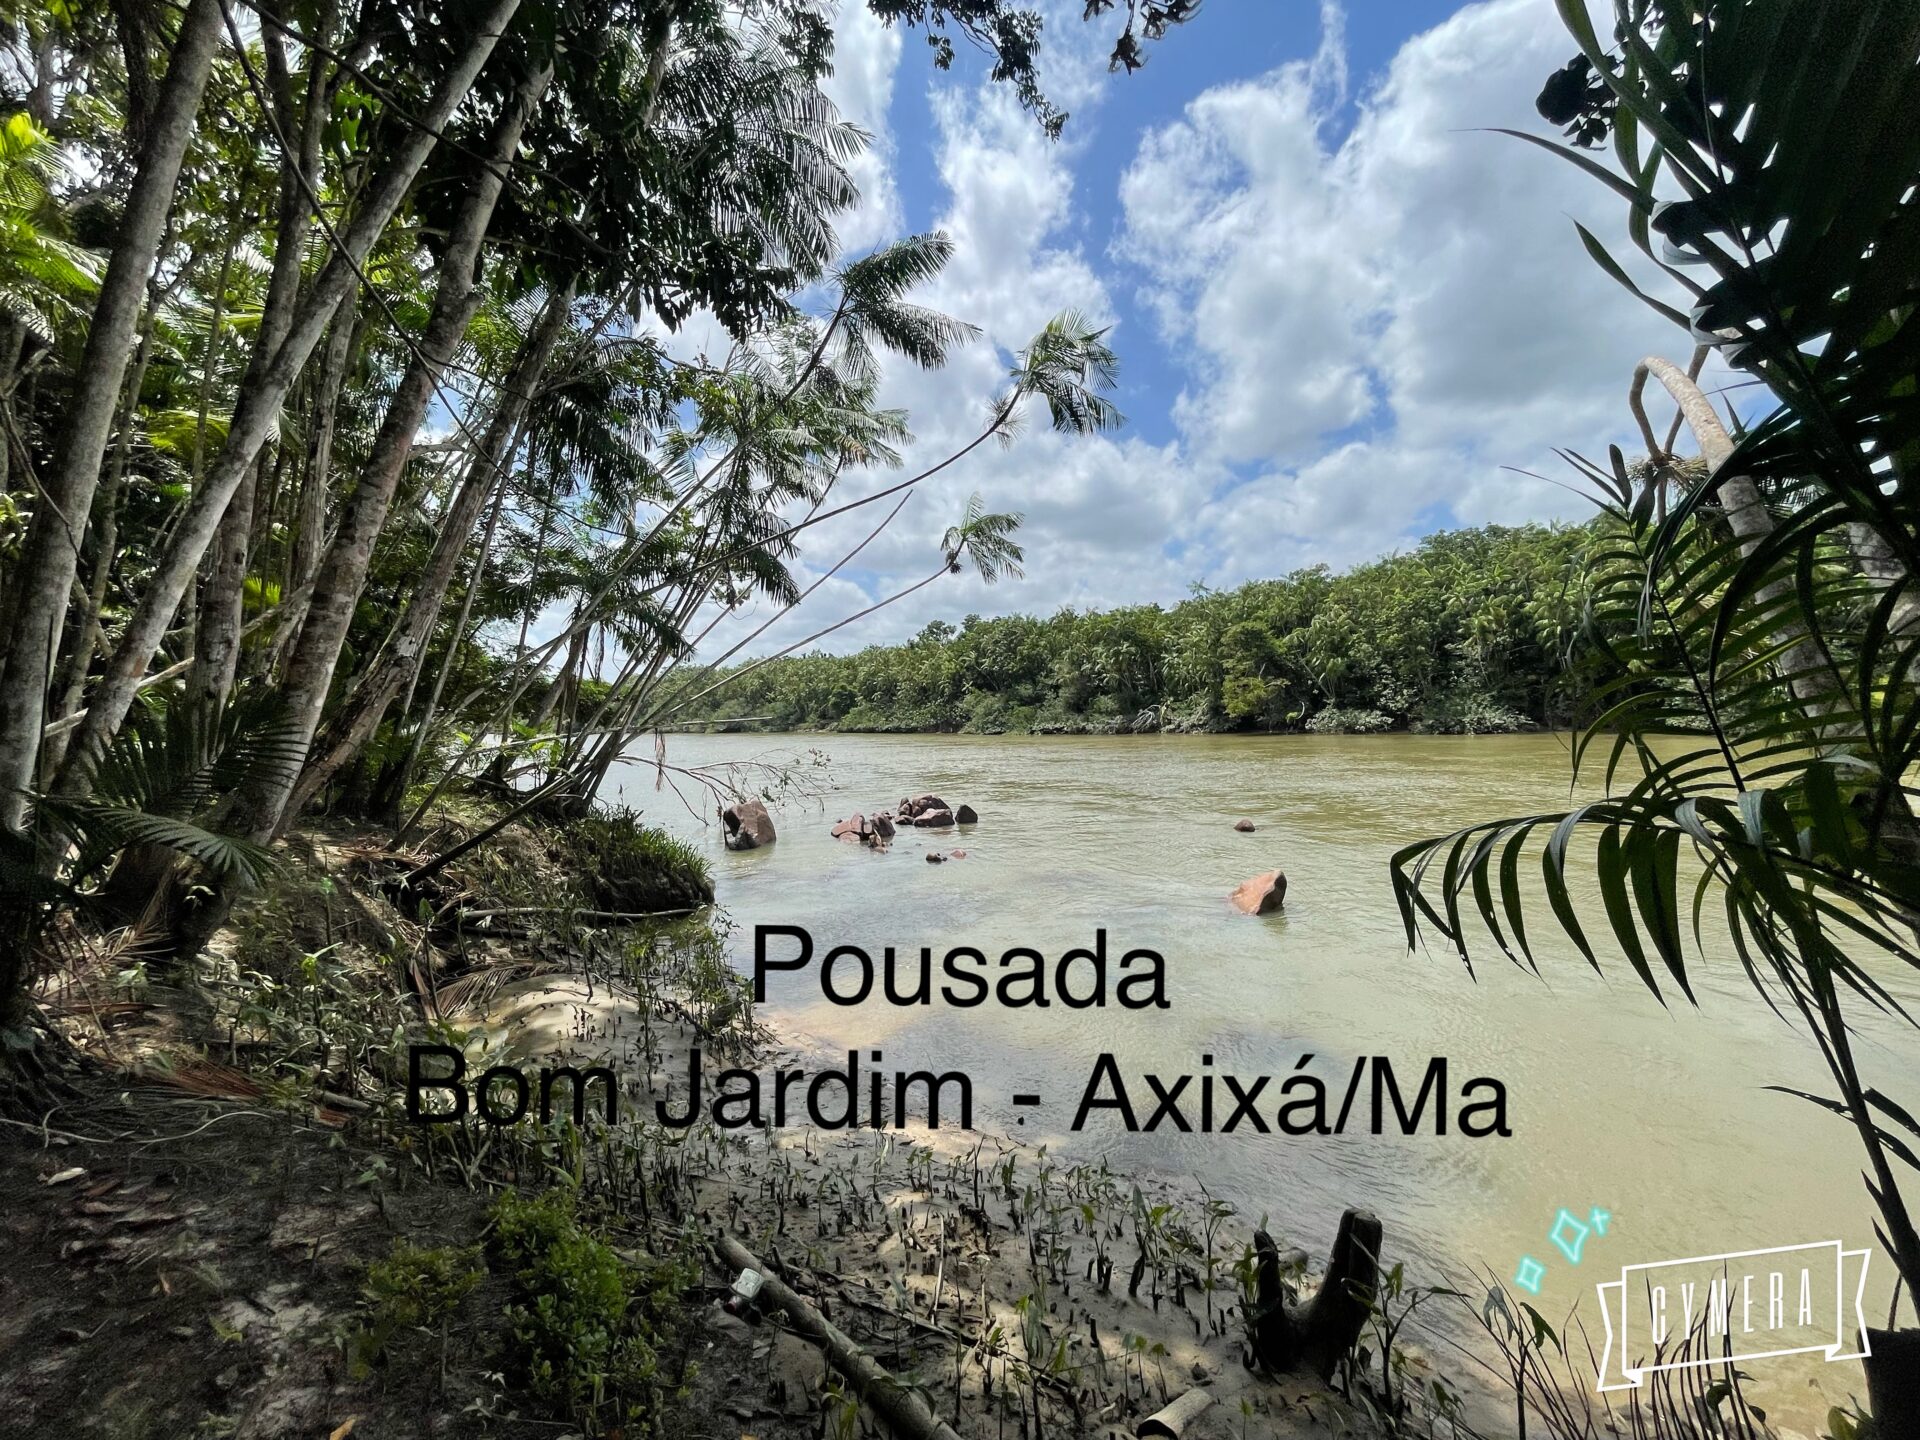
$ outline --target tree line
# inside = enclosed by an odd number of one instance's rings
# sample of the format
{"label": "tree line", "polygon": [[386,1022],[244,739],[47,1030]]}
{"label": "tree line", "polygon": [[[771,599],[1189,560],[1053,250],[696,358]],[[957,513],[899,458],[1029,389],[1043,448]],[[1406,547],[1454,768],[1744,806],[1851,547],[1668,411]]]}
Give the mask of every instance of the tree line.
{"label": "tree line", "polygon": [[740,666],[727,689],[684,705],[677,718],[766,729],[1071,733],[1259,730],[1368,731],[1403,727],[1439,733],[1489,733],[1565,723],[1580,712],[1606,672],[1583,637],[1593,525],[1472,528],[1430,536],[1408,551],[1336,574],[1321,565],[1219,592],[1196,586],[1192,597],[1169,608],[1149,604],[1110,610],[932,623],[905,645],[868,647],[855,653],[784,656]]}

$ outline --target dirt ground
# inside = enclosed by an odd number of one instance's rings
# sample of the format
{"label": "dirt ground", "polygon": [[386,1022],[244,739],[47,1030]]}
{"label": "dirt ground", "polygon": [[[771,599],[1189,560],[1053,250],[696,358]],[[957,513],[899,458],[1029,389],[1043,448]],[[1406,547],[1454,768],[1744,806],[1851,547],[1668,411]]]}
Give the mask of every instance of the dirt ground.
{"label": "dirt ground", "polygon": [[[97,1094],[62,1108],[48,1131],[14,1130],[0,1149],[0,1248],[10,1257],[0,1276],[0,1433],[118,1437],[555,1436],[571,1431],[544,1419],[515,1419],[496,1382],[504,1338],[492,1324],[505,1290],[497,1274],[470,1297],[457,1328],[363,1381],[351,1379],[343,1342],[360,1310],[365,1266],[402,1238],[427,1246],[482,1233],[489,1196],[448,1182],[375,1187],[361,1182],[380,1154],[327,1127],[217,1102],[134,1092]],[[893,1373],[930,1381],[940,1410],[967,1436],[1034,1434],[1028,1415],[1008,1416],[980,1388],[972,1362],[956,1407],[952,1388],[962,1303],[1008,1309],[1024,1267],[1001,1253],[1021,1233],[1002,1217],[955,1241],[943,1276],[929,1242],[947,1208],[929,1191],[889,1195],[890,1223],[822,1237],[811,1224],[813,1192],[847,1170],[835,1147],[821,1147],[790,1171],[788,1235],[776,1235],[772,1193],[742,1166],[737,1187],[709,1186],[710,1221],[746,1190],[733,1222],[751,1234],[747,1209],[770,1212],[760,1245],[796,1286]],[[1070,1286],[1053,1318],[1102,1337],[1117,1376],[1121,1338],[1137,1328],[1159,1330],[1169,1353],[1144,1361],[1145,1384],[1117,1388],[1104,1413],[1061,1414],[1041,1433],[1128,1436],[1156,1397],[1203,1385],[1219,1397],[1188,1438],[1352,1433],[1333,1418],[1346,1408],[1315,1383],[1254,1378],[1240,1366],[1237,1340],[1196,1341],[1186,1326],[1152,1326],[1147,1308]],[[807,1440],[833,1433],[826,1361],[775,1316],[736,1320],[718,1306],[729,1279],[716,1264],[686,1307],[680,1344],[697,1372],[665,1433],[725,1440]],[[925,1320],[936,1283],[947,1291],[940,1321]],[[891,1302],[896,1281],[916,1302],[903,1312]]]}

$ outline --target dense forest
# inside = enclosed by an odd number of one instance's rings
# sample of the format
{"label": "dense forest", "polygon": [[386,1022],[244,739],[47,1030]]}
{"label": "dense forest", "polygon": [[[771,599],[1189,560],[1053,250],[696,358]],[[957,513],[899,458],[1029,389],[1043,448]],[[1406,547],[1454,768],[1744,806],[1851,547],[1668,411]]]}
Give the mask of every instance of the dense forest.
{"label": "dense forest", "polygon": [[[605,770],[661,717],[660,700],[720,616],[750,602],[787,614],[811,594],[794,567],[814,525],[869,504],[878,534],[919,481],[1040,413],[1061,431],[1108,429],[1115,358],[1093,326],[1064,312],[1013,352],[976,438],[897,478],[911,417],[876,398],[884,358],[936,370],[975,327],[914,301],[955,250],[938,231],[843,255],[834,225],[859,198],[850,167],[869,139],[832,105],[833,24],[804,0],[717,7],[666,0],[570,5],[227,5],[195,0],[181,8],[0,5],[0,1029],[19,1022],[36,949],[109,872],[134,912],[211,877],[216,898],[192,926],[155,922],[190,953],[316,801],[413,835],[438,798],[481,769],[538,805],[584,817]],[[1035,80],[1039,17],[998,3],[873,2],[875,18],[918,31],[941,69],[964,41],[1050,137],[1066,123]],[[1015,517],[963,510],[923,584],[970,565],[989,578],[1016,555]],[[1112,16],[1118,69],[1190,7],[1156,4]],[[674,333],[701,312],[727,333],[720,355],[695,354]],[[583,685],[610,654],[609,688],[582,699]]]}
{"label": "dense forest", "polygon": [[1335,575],[1323,565],[1217,592],[1203,588],[1172,609],[1151,605],[1092,612],[931,623],[910,643],[853,653],[785,656],[737,667],[725,688],[690,700],[679,717],[773,729],[1070,733],[1074,732],[1267,730],[1372,731],[1403,727],[1438,733],[1488,733],[1566,722],[1601,674],[1582,639],[1592,527],[1529,527],[1470,529],[1428,537],[1412,550]]}

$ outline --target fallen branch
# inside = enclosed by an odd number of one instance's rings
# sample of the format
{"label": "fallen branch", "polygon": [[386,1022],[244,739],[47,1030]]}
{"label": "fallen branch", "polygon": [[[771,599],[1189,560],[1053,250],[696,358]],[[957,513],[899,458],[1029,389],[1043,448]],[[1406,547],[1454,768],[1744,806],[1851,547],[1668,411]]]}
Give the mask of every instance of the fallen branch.
{"label": "fallen branch", "polygon": [[732,1236],[723,1233],[714,1241],[716,1251],[730,1268],[755,1270],[763,1276],[760,1295],[783,1312],[797,1334],[822,1348],[831,1366],[852,1381],[860,1397],[905,1440],[961,1440],[954,1428],[934,1413],[919,1393],[906,1387],[855,1342],[826,1320],[817,1308],[769,1272],[766,1266]]}
{"label": "fallen branch", "polygon": [[562,907],[538,906],[521,906],[459,911],[455,922],[463,924],[472,921],[495,917],[521,915],[548,915],[620,923],[627,923],[687,917],[697,913],[697,909],[682,909],[653,912],[624,912]]}
{"label": "fallen branch", "polygon": [[[135,687],[136,694],[173,678],[187,671],[194,663],[194,657],[190,656],[172,665],[145,677]],[[44,726],[42,732],[43,740],[66,732],[79,726],[87,717],[87,710],[83,708],[72,714],[51,722]]]}

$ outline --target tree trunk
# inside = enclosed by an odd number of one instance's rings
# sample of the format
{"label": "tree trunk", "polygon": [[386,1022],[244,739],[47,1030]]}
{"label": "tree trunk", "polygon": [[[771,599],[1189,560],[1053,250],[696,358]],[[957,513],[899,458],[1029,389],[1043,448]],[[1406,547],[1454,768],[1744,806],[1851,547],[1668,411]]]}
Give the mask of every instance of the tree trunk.
{"label": "tree trunk", "polygon": [[296,645],[310,609],[312,584],[316,581],[326,546],[327,500],[330,493],[333,443],[337,425],[336,410],[358,330],[358,321],[351,297],[336,316],[323,357],[323,366],[313,405],[311,437],[297,502],[296,533],[287,585],[288,604],[276,627],[274,651],[290,653]]}
{"label": "tree trunk", "polygon": [[[262,27],[261,43],[285,152],[282,159],[272,267],[255,342],[241,386],[243,392],[260,387],[289,331],[298,301],[307,240],[313,227],[310,194],[318,194],[321,177],[321,149],[327,113],[324,96],[324,66],[318,53],[311,57],[305,106],[297,112],[281,34],[270,25]],[[244,472],[222,515],[214,544],[214,562],[201,596],[195,652],[196,662],[188,688],[192,701],[210,712],[225,703],[237,676],[245,591],[263,460],[258,458]],[[279,430],[280,406],[273,407],[272,431]],[[299,122],[298,147],[293,149],[295,119]]]}
{"label": "tree trunk", "polygon": [[[1775,522],[1762,493],[1750,476],[1723,474],[1736,446],[1707,396],[1690,376],[1667,360],[1649,356],[1636,370],[1633,395],[1637,411],[1639,390],[1647,374],[1659,381],[1675,402],[1697,442],[1708,467],[1709,484],[1716,485],[1722,509],[1743,556],[1750,555],[1774,533]],[[1774,638],[1782,645],[1779,668],[1787,677],[1787,688],[1815,728],[1837,707],[1834,692],[1836,680],[1821,648],[1810,639],[1804,626],[1783,616]],[[1778,578],[1755,589],[1753,603],[1774,607],[1790,593],[1793,582]]]}
{"label": "tree trunk", "polygon": [[473,456],[442,522],[436,547],[384,651],[346,701],[299,778],[281,817],[282,824],[300,810],[367,741],[408,679],[438,625],[442,605],[479,516],[512,449],[517,445],[523,422],[571,310],[572,286],[551,295],[513,368],[503,384],[480,451]]}
{"label": "tree trunk", "polygon": [[[457,217],[441,267],[433,311],[415,355],[392,400],[351,496],[343,506],[338,530],[317,575],[304,622],[289,657],[282,692],[302,744],[285,747],[290,757],[312,743],[371,560],[373,550],[441,374],[464,337],[482,298],[476,284],[483,242],[524,127],[552,77],[548,66],[522,83],[496,126],[488,157]],[[298,764],[264,766],[237,794],[231,821],[238,833],[268,839],[279,826],[298,775]]]}
{"label": "tree trunk", "polygon": [[1358,1340],[1375,1300],[1383,1229],[1379,1220],[1366,1210],[1347,1209],[1342,1216],[1323,1281],[1309,1303],[1295,1304],[1291,1288],[1282,1280],[1283,1257],[1304,1262],[1304,1253],[1296,1250],[1284,1257],[1265,1230],[1255,1235],[1258,1311],[1253,1320],[1253,1349],[1260,1362],[1274,1372],[1308,1370],[1327,1381]]}
{"label": "tree trunk", "polygon": [[[118,546],[119,501],[132,440],[132,424],[151,357],[155,318],[159,297],[157,293],[149,300],[139,348],[116,427],[118,436],[103,494],[97,498],[94,566],[88,590],[88,609],[68,662],[67,675],[50,718],[58,721],[79,710],[94,652],[100,642],[102,614]],[[70,730],[44,734],[42,765],[48,769],[57,768],[65,754]]]}
{"label": "tree trunk", "polygon": [[[503,473],[496,484],[494,498],[471,579],[468,584],[443,657],[404,762],[394,785],[393,819],[397,821],[436,715],[447,680],[457,659],[470,619],[473,602],[482,584],[490,558],[507,490],[507,475]],[[402,715],[409,707],[410,701],[402,704]]]}
{"label": "tree trunk", "polygon": [[231,418],[227,440],[205,483],[194,495],[168,547],[155,566],[147,590],[103,679],[55,786],[64,795],[83,795],[87,788],[87,758],[101,752],[117,732],[141,678],[156,652],[232,497],[270,435],[284,399],[332,318],[357,283],[361,267],[403,202],[438,135],[467,95],[520,0],[492,0],[475,20],[465,46],[372,185],[360,209],[289,326],[287,336],[257,387],[243,390]]}
{"label": "tree trunk", "polygon": [[24,816],[24,789],[34,782],[54,650],[76,571],[81,525],[91,510],[144,299],[219,34],[221,12],[218,0],[189,0],[96,303],[54,465],[46,479],[20,564],[21,579],[14,610],[0,636],[6,655],[0,666],[0,829],[18,830]]}

